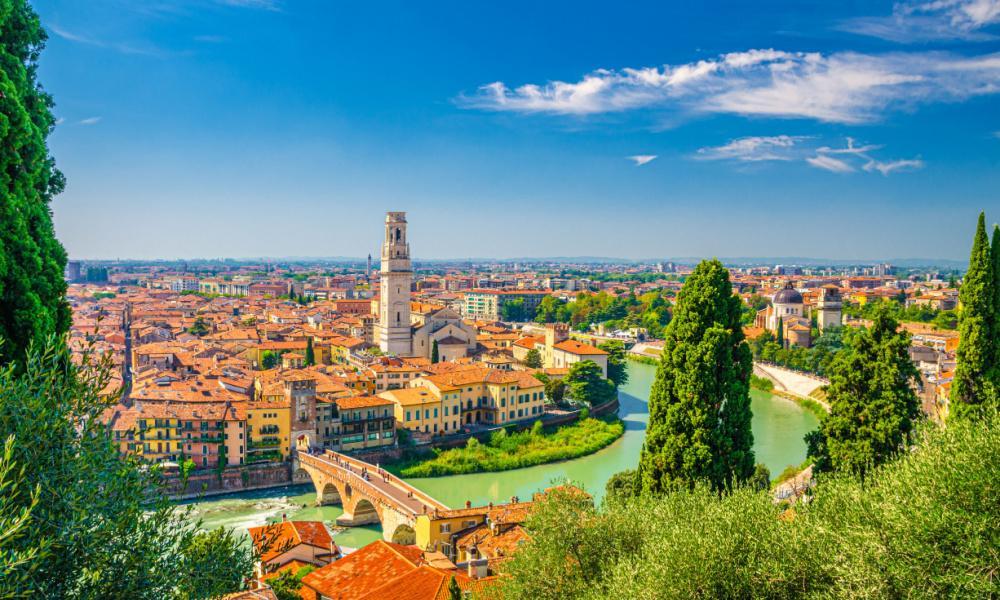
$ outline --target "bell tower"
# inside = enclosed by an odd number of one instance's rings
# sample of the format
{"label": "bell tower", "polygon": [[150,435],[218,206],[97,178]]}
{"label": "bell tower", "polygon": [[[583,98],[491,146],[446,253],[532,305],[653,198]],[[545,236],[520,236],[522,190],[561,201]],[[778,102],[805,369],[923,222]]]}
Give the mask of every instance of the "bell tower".
{"label": "bell tower", "polygon": [[410,322],[410,302],[412,275],[409,246],[406,235],[407,224],[405,212],[388,212],[385,221],[385,240],[382,246],[381,259],[380,284],[379,321],[374,337],[382,351],[402,356],[410,356],[412,352],[412,330]]}

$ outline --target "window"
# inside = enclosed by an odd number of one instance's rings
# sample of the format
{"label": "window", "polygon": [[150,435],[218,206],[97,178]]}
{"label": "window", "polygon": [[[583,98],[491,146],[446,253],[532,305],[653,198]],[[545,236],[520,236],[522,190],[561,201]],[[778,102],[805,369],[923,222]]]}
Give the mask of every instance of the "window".
{"label": "window", "polygon": [[367,437],[368,440],[377,440],[379,436],[378,437],[378,433],[369,433]]}
{"label": "window", "polygon": [[441,533],[450,533],[451,531],[451,524],[449,523],[441,523],[439,527],[440,534]]}
{"label": "window", "polygon": [[405,418],[406,421],[410,421],[411,419],[411,411],[406,411]]}
{"label": "window", "polygon": [[434,418],[437,418],[438,416],[438,409],[436,408],[433,409],[433,414]]}

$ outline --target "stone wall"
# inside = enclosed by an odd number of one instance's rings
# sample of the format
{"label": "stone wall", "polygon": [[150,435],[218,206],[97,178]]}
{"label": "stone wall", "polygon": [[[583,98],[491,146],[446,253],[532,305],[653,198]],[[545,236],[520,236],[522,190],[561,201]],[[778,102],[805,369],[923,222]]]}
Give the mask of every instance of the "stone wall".
{"label": "stone wall", "polygon": [[249,465],[226,468],[221,474],[214,470],[196,470],[190,474],[186,487],[182,487],[181,477],[173,476],[165,478],[166,490],[169,496],[175,499],[184,499],[197,497],[203,495],[214,495],[240,491],[288,485],[292,483],[291,468],[288,463],[267,463],[269,464]]}

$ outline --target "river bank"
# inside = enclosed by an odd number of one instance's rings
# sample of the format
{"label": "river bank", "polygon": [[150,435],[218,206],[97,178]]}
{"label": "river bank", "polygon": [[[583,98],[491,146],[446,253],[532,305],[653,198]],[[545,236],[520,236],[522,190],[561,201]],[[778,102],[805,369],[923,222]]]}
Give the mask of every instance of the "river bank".
{"label": "river bank", "polygon": [[484,472],[498,472],[578,458],[593,453],[606,447],[624,434],[624,425],[615,415],[601,419],[587,418],[556,428],[543,428],[539,421],[533,429],[517,432],[497,431],[484,443],[471,439],[466,446],[442,451],[436,451],[430,458],[415,458],[397,463],[385,465],[388,470],[403,478],[444,476]]}
{"label": "river bank", "polygon": [[[634,361],[629,361],[629,382],[620,388],[618,414],[624,426],[624,434],[602,450],[580,458],[495,473],[478,473],[429,478],[407,478],[409,483],[450,506],[463,506],[466,501],[478,504],[509,501],[511,495],[529,499],[533,493],[551,485],[569,480],[583,487],[599,501],[603,498],[605,482],[615,473],[635,467],[642,447],[648,415],[647,399],[655,374],[655,367]],[[331,523],[344,512],[339,505],[315,507],[315,491],[310,484],[257,492],[246,492],[187,504],[193,508],[192,518],[201,518],[203,528],[210,529],[221,526],[235,527],[240,530],[280,519],[284,513],[289,519],[318,520]],[[800,465],[806,457],[805,434],[818,426],[817,419],[791,400],[756,390],[751,390],[752,423],[756,461],[765,464],[773,475],[780,473],[789,465]],[[352,528],[335,536],[336,543],[349,547],[358,547],[381,537],[378,525],[361,528]]]}

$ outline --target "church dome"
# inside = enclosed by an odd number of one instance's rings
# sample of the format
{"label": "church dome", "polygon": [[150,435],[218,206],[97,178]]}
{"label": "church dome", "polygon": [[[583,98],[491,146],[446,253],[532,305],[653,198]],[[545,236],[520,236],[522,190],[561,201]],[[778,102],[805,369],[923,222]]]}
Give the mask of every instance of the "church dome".
{"label": "church dome", "polygon": [[804,301],[802,296],[798,291],[793,288],[791,283],[787,283],[785,288],[779,291],[773,298],[773,304],[803,304]]}

